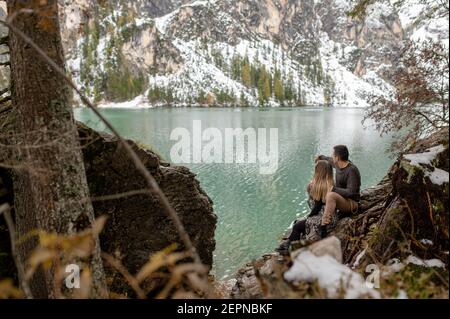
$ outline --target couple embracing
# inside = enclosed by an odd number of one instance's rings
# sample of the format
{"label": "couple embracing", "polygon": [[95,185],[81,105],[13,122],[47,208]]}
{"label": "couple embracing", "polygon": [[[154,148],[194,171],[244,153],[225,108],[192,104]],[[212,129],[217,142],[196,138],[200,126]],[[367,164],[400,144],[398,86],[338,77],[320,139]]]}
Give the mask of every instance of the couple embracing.
{"label": "couple embracing", "polygon": [[[281,244],[276,250],[283,255],[288,253],[291,242],[303,239],[314,241],[325,238],[330,231],[335,227],[339,217],[357,214],[359,207],[361,179],[359,170],[349,159],[349,153],[348,148],[344,145],[338,145],[333,148],[332,157],[320,155],[315,158],[316,163],[314,175],[306,190],[309,195],[311,212],[306,218],[296,222],[288,239]],[[335,177],[333,179],[333,168],[336,170]]]}

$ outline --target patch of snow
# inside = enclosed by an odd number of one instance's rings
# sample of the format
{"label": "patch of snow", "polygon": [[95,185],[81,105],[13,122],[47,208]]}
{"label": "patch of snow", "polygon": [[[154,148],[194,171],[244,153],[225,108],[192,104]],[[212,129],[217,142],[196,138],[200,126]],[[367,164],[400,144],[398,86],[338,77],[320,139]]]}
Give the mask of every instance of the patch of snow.
{"label": "patch of snow", "polygon": [[210,4],[215,4],[216,0],[198,0],[191,3],[188,3],[181,6],[182,7],[189,7],[200,6],[204,6]]}
{"label": "patch of snow", "polygon": [[360,260],[364,257],[366,253],[366,249],[364,249],[364,250],[360,252],[356,258],[356,259],[352,267],[353,268],[355,268],[359,266]]}
{"label": "patch of snow", "polygon": [[344,287],[345,293],[345,298],[350,299],[366,297],[376,298],[380,298],[378,291],[368,288],[365,281],[361,275],[353,271],[346,266],[341,264],[332,257],[328,255],[318,257],[306,249],[296,257],[292,266],[284,275],[285,279],[290,282],[296,283],[304,281],[312,283],[317,280],[318,284],[327,291],[328,297],[333,298],[338,297],[339,290]]}
{"label": "patch of snow", "polygon": [[425,176],[428,176],[433,184],[441,186],[445,183],[449,183],[449,172],[447,172],[443,170],[438,168],[434,168],[434,171],[425,173]]}
{"label": "patch of snow", "polygon": [[175,16],[179,13],[179,9],[176,10],[164,16],[160,17],[154,19],[156,28],[157,28],[160,33],[164,35],[166,34],[167,28]]}
{"label": "patch of snow", "polygon": [[367,14],[365,20],[366,25],[370,28],[374,29],[378,28],[382,28],[385,26],[382,22],[384,18],[389,16],[394,13],[393,8],[392,6],[384,2],[376,2],[372,4],[370,4],[367,8]]}
{"label": "patch of snow", "polygon": [[103,102],[98,104],[98,107],[103,108],[128,108],[132,109],[133,108],[150,108],[154,107],[152,104],[148,103],[148,102],[147,98],[143,95],[139,95],[141,96],[138,96],[134,99],[130,101],[114,103],[115,102]]}
{"label": "patch of snow", "polygon": [[421,239],[420,242],[425,245],[431,245],[429,246],[433,245],[433,241],[432,241],[428,239]]}
{"label": "patch of snow", "polygon": [[397,258],[390,259],[385,266],[382,267],[382,276],[389,276],[390,274],[400,272],[406,265],[411,264],[417,265],[419,266],[428,267],[445,268],[445,264],[441,260],[437,259],[423,260],[415,256],[410,255],[402,262]]}
{"label": "patch of snow", "polygon": [[398,7],[398,13],[403,29],[406,30],[411,40],[417,42],[421,42],[429,40],[438,41],[448,48],[449,46],[449,15],[441,15],[445,7],[439,8],[439,3],[434,0],[411,0],[405,1],[395,0],[391,0],[391,3]]}
{"label": "patch of snow", "polygon": [[389,275],[400,271],[406,266],[397,258],[393,258],[389,260],[388,261],[386,265],[382,267],[382,274],[385,275]]}
{"label": "patch of snow", "polygon": [[408,299],[408,296],[406,292],[402,289],[401,288],[398,292],[397,299]]}
{"label": "patch of snow", "polygon": [[137,18],[135,19],[135,23],[136,27],[140,27],[147,23],[151,22],[151,19],[150,19],[146,17],[140,17],[142,18]]}
{"label": "patch of snow", "polygon": [[426,150],[426,152],[422,153],[412,154],[408,154],[404,155],[404,158],[410,161],[411,165],[418,166],[421,164],[427,165],[431,165],[432,161],[435,159],[438,154],[442,153],[445,149],[446,148],[442,145],[438,145],[440,146],[433,147]]}
{"label": "patch of snow", "polygon": [[[432,165],[432,161],[435,159],[438,154],[442,153],[445,149],[444,145],[441,145],[428,149],[425,153],[409,154],[404,155],[404,158],[410,161],[411,165],[419,167],[422,165]],[[429,177],[432,183],[440,186],[445,183],[449,183],[449,172],[435,167],[433,167],[431,171],[427,170],[425,173],[425,176]]]}
{"label": "patch of snow", "polygon": [[405,261],[406,264],[412,264],[425,267],[432,267],[441,268],[445,268],[445,263],[438,259],[436,259],[424,260],[412,255],[409,255]]}
{"label": "patch of snow", "polygon": [[[334,2],[335,7],[340,9],[344,11],[349,11],[352,7],[353,6],[352,1],[344,0],[335,0],[335,4]],[[323,0],[314,0],[315,4],[323,4]]]}
{"label": "patch of snow", "polygon": [[[413,0],[409,0],[406,5],[401,7],[398,11],[399,18],[403,28],[405,29],[410,28],[425,8],[425,4],[421,3],[416,2],[418,1]],[[394,4],[395,5],[400,1],[396,0],[391,2]]]}

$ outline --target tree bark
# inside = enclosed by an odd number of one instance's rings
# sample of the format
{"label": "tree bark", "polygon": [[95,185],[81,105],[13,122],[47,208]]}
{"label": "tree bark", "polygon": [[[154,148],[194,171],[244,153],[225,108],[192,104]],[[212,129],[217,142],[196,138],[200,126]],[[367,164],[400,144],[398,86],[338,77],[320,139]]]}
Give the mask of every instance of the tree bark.
{"label": "tree bark", "polygon": [[[33,49],[10,31],[11,73],[11,93],[12,103],[15,114],[15,136],[17,148],[16,154],[20,169],[15,170],[13,180],[15,192],[14,202],[17,231],[20,238],[37,229],[64,234],[72,234],[92,226],[94,217],[92,205],[88,199],[89,193],[81,150],[72,110],[69,104],[69,89],[62,78],[49,67],[36,53]],[[32,39],[60,66],[64,69],[64,59],[58,17],[58,0],[36,1],[8,0],[8,16],[14,16],[13,24]],[[29,282],[34,298],[57,298],[55,286],[55,271],[54,266],[48,270],[39,270]],[[92,276],[92,297],[105,297],[107,293],[98,237],[96,235],[93,254],[88,263]],[[18,248],[21,262],[26,263],[30,253],[38,244],[36,237],[22,241]]]}

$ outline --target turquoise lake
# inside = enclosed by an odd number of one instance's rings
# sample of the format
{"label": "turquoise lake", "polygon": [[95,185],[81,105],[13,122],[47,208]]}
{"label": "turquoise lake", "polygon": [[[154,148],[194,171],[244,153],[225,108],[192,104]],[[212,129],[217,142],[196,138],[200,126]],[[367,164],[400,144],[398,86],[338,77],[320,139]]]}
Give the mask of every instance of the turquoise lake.
{"label": "turquoise lake", "polygon": [[[386,151],[391,141],[390,137],[382,137],[367,123],[362,126],[363,109],[332,108],[165,108],[142,109],[101,109],[101,111],[124,137],[135,140],[154,149],[166,160],[170,161],[170,149],[176,142],[169,139],[172,129],[182,127],[191,130],[194,120],[201,120],[203,128],[213,127],[223,131],[227,128],[277,128],[279,155],[277,172],[270,175],[262,175],[259,171],[259,164],[183,164],[196,173],[202,187],[214,201],[214,210],[218,217],[213,273],[223,280],[233,275],[239,267],[264,253],[272,251],[278,244],[279,239],[294,219],[307,214],[306,194],[305,190],[313,172],[313,159],[315,154],[330,154],[334,144],[345,144],[349,147],[351,159],[361,170],[363,188],[375,185],[386,173],[393,160]],[[94,129],[105,130],[105,127],[89,109],[77,108],[74,116]]]}

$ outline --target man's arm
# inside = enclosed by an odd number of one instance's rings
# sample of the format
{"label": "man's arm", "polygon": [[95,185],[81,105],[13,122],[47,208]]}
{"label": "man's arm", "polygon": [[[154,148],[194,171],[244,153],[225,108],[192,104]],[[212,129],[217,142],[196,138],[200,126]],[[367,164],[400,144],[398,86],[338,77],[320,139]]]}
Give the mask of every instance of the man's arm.
{"label": "man's arm", "polygon": [[345,198],[349,198],[353,199],[355,197],[359,195],[359,189],[358,184],[359,186],[358,176],[355,170],[351,170],[348,175],[347,178],[346,188],[342,188],[334,186],[332,190],[334,192],[340,195]]}

